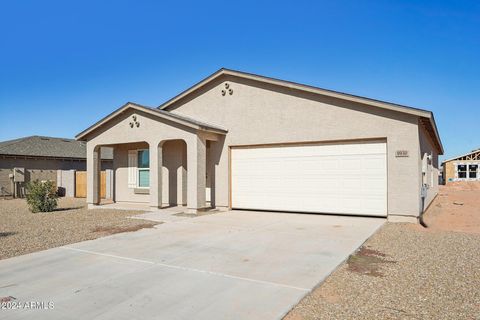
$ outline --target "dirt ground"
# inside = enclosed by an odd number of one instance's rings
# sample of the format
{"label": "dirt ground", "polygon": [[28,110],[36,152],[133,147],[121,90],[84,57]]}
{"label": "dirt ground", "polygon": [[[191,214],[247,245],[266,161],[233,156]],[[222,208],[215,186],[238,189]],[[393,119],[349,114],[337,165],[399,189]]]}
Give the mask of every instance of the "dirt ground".
{"label": "dirt ground", "polygon": [[457,183],[446,186],[441,186],[439,194],[425,214],[425,218],[428,228],[411,224],[387,223],[353,255],[317,288],[300,302],[284,319],[290,320],[307,319],[480,319],[480,183],[472,183],[464,184]]}
{"label": "dirt ground", "polygon": [[31,213],[28,209],[25,199],[0,200],[0,259],[2,259],[59,246],[86,240],[90,240],[115,233],[135,231],[144,228],[150,228],[158,223],[137,219],[129,219],[128,217],[142,212],[136,211],[114,210],[99,209],[95,210],[87,210],[85,199],[61,198],[59,202],[59,206],[56,211],[47,213]]}
{"label": "dirt ground", "polygon": [[427,211],[424,219],[428,227],[427,231],[439,231],[437,230],[464,232],[469,233],[480,234],[480,182],[455,182],[444,186],[440,186],[439,194]]}

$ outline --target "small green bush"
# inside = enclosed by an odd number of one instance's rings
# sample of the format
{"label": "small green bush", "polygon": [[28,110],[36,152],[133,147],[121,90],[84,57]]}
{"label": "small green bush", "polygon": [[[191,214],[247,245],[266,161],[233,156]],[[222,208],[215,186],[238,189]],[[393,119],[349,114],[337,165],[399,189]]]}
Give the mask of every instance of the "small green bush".
{"label": "small green bush", "polygon": [[35,213],[40,212],[51,212],[56,208],[58,204],[57,200],[58,196],[56,191],[55,184],[51,181],[40,182],[39,180],[36,180],[27,184],[27,193],[26,198],[31,212]]}

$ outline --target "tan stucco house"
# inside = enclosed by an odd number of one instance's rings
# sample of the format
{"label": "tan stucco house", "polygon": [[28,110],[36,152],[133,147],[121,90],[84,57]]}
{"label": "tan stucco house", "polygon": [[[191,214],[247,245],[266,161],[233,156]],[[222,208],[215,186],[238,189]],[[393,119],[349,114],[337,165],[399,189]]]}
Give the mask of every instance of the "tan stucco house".
{"label": "tan stucco house", "polygon": [[98,196],[100,147],[106,146],[114,148],[114,202],[144,203],[154,207],[185,205],[191,213],[209,208],[266,210],[275,211],[381,216],[394,221],[415,221],[437,194],[438,186],[438,156],[444,153],[432,112],[271,78],[225,69],[221,69],[155,109],[129,102],[76,136],[87,143],[88,202],[91,207],[100,204]]}

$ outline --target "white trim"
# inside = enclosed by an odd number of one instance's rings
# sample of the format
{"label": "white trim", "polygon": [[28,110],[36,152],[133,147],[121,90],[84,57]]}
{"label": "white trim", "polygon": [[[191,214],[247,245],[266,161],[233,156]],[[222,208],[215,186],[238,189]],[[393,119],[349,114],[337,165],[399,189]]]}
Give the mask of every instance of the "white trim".
{"label": "white trim", "polygon": [[136,175],[137,179],[136,188],[141,189],[150,189],[150,177],[149,178],[149,186],[147,187],[143,187],[139,185],[140,180],[139,176],[139,172],[142,171],[148,171],[150,176],[150,158],[149,156],[149,167],[147,168],[139,168],[138,165],[138,153],[141,151],[149,151],[148,147],[147,149],[136,149],[137,154],[137,158]]}
{"label": "white trim", "polygon": [[[139,178],[139,172],[142,171],[149,171],[149,175],[150,173],[150,168],[146,169],[148,168],[137,168],[137,175],[138,179],[137,180],[137,184],[136,188],[139,189],[150,189],[150,186],[146,187],[141,186],[138,184],[140,179]],[[150,181],[149,179],[149,183],[150,185]]]}
{"label": "white trim", "polygon": [[[453,162],[455,173],[455,177],[454,175],[453,181],[480,181],[480,161],[472,160],[461,160],[463,161]],[[464,178],[459,178],[458,175],[458,166],[460,165],[465,165],[466,167],[466,177]],[[477,165],[477,169],[476,171],[477,177],[475,178],[470,178],[470,165]],[[470,161],[474,161],[475,162],[470,162]]]}
{"label": "white trim", "polygon": [[128,103],[118,109],[91,126],[80,133],[76,135],[76,140],[84,140],[86,135],[90,133],[107,122],[114,118],[128,109],[132,109],[147,113],[156,117],[169,120],[200,131],[209,132],[224,135],[228,132],[227,129],[222,128],[215,126],[218,128],[209,128],[199,124],[195,123],[192,120],[188,120],[186,116],[172,115],[165,111],[161,113],[150,108],[132,103]]}
{"label": "white trim", "polygon": [[[236,209],[243,209],[342,214],[386,216],[388,212],[387,195],[387,168],[386,143],[368,143],[340,144],[297,145],[261,147],[232,148],[230,152],[231,206]],[[344,181],[334,187],[330,181],[337,180]],[[317,197],[324,192],[328,192],[329,197]],[[361,182],[364,187],[359,190],[357,182]],[[340,161],[343,165],[339,166]]]}
{"label": "white trim", "polygon": [[128,188],[136,188],[137,186],[137,172],[138,154],[136,149],[132,150],[128,150]]}

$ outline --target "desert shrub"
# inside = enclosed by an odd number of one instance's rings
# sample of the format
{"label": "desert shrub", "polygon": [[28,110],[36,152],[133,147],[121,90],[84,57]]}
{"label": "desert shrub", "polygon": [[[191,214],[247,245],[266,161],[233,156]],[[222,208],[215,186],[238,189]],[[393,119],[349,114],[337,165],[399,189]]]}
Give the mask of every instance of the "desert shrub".
{"label": "desert shrub", "polygon": [[51,181],[47,181],[41,182],[38,180],[36,180],[27,184],[27,194],[26,196],[30,211],[34,213],[39,212],[50,212],[54,210],[58,205],[57,200],[58,196],[57,196],[55,184]]}

